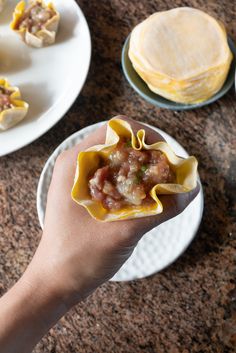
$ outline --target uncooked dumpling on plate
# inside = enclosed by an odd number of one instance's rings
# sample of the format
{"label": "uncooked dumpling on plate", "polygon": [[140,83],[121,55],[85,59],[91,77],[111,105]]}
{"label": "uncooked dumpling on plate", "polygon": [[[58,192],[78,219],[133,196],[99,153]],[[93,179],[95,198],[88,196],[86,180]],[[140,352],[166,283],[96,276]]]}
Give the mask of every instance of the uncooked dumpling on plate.
{"label": "uncooked dumpling on plate", "polygon": [[129,57],[135,70],[146,83],[151,91],[172,101],[187,104],[196,104],[207,100],[219,91],[223,85],[228,74],[233,57],[227,41],[227,34],[223,24],[207,14],[197,9],[186,7],[181,7],[162,12],[157,12],[136,26],[131,33],[129,52]]}
{"label": "uncooked dumpling on plate", "polygon": [[146,135],[145,126],[136,133],[134,133],[130,124],[119,116],[109,121],[107,127],[106,142],[102,145],[94,146],[85,151],[79,153],[77,161],[77,167],[74,184],[72,191],[72,198],[79,204],[85,207],[92,217],[97,220],[106,222],[120,220],[156,215],[166,211],[165,210],[158,195],[183,193],[188,192],[195,188],[197,184],[197,167],[198,163],[195,157],[192,156],[186,159],[178,157],[167,143],[162,141],[158,141],[150,146],[146,142]]}
{"label": "uncooked dumpling on plate", "polygon": [[13,20],[11,24],[11,28],[20,35],[23,40],[27,44],[34,47],[40,48],[46,45],[52,45],[55,41],[57,32],[60,19],[60,15],[52,3],[46,4],[41,0],[36,0],[32,1],[29,1],[29,5],[27,7],[25,1],[20,1],[16,7],[13,14]]}
{"label": "uncooked dumpling on plate", "polygon": [[25,102],[21,100],[21,94],[19,88],[11,86],[6,79],[0,79],[0,130],[6,130],[12,127],[24,119],[28,111],[29,105]]}

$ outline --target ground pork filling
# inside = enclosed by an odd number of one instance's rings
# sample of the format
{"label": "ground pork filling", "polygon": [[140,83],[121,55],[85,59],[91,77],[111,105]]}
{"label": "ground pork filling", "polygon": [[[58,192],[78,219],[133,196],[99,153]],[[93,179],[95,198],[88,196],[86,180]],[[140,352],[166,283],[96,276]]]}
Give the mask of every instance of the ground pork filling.
{"label": "ground pork filling", "polygon": [[91,196],[93,200],[100,201],[105,209],[112,210],[118,210],[126,206],[139,206],[143,204],[149,204],[154,202],[149,193],[153,186],[162,183],[173,183],[175,179],[174,173],[172,170],[166,157],[162,152],[153,150],[149,151],[145,150],[137,151],[132,148],[130,141],[122,141],[110,155],[107,161],[101,161],[101,166],[91,177],[89,181],[89,187]]}
{"label": "ground pork filling", "polygon": [[11,102],[10,96],[12,92],[7,89],[4,87],[0,85],[0,112],[1,112],[8,109],[12,108],[13,106]]}
{"label": "ground pork filling", "polygon": [[18,29],[23,29],[27,28],[30,33],[35,34],[42,29],[45,24],[55,15],[55,12],[51,9],[43,7],[41,3],[35,3],[35,4],[26,10],[18,25]]}

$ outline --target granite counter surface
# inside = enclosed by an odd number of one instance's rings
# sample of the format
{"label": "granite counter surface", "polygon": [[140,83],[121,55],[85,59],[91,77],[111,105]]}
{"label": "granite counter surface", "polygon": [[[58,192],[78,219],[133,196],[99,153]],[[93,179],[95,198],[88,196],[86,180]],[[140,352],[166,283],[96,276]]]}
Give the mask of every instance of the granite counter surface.
{"label": "granite counter surface", "polygon": [[166,131],[175,138],[192,154],[196,155],[200,162],[199,168],[205,194],[205,210],[202,225],[196,238],[181,258],[165,270],[147,279],[126,283],[107,283],[100,288],[89,298],[66,315],[35,348],[35,353],[49,352],[54,353],[70,352],[87,353],[139,353],[143,352],[160,353],[230,353],[236,351],[236,289],[235,285],[236,269],[235,257],[236,249],[235,221],[236,217],[236,97],[233,89],[223,98],[209,106],[198,110],[182,112],[174,112],[153,107],[140,98],[127,83],[121,72],[120,57],[122,44],[133,26],[153,12],[167,9],[178,6],[193,6],[206,11],[222,20],[225,24],[230,35],[236,42],[236,6],[234,1],[172,0],[131,0],[81,0],[77,1],[86,15],[91,30],[93,49],[92,63],[86,84],[81,94],[71,109],[61,121],[45,135],[32,144],[13,154],[0,159],[0,294],[4,293],[20,276],[29,262],[36,248],[40,238],[40,230],[36,210],[36,188],[41,171],[47,159],[56,146],[72,133],[88,125],[111,117],[119,113],[128,115],[137,120],[147,122]]}

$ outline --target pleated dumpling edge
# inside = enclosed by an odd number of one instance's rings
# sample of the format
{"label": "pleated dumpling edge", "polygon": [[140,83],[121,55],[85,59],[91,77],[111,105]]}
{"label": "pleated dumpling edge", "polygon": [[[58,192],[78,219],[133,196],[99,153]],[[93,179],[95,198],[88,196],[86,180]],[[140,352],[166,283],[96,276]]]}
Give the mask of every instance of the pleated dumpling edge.
{"label": "pleated dumpling edge", "polygon": [[[22,0],[17,4],[13,14],[13,19],[10,25],[11,29],[20,35],[23,41],[28,45],[33,47],[40,48],[46,45],[50,45],[54,43],[56,38],[56,35],[58,28],[60,20],[60,15],[53,4],[54,3],[45,4],[43,0],[33,0],[29,2],[29,7],[26,7],[26,1]],[[25,26],[19,28],[19,24],[29,10],[36,6],[36,5],[41,7],[43,9],[48,11],[52,13],[52,17],[51,17],[44,23],[40,27],[35,33],[31,31]]]}
{"label": "pleated dumpling edge", "polygon": [[[72,199],[81,206],[85,207],[91,216],[97,220],[105,222],[137,218],[160,214],[166,211],[157,195],[184,193],[193,190],[197,184],[197,169],[198,163],[195,157],[192,156],[185,159],[178,157],[172,149],[167,143],[162,141],[149,145],[145,143],[146,137],[145,127],[134,133],[130,123],[117,116],[107,123],[107,130],[105,144],[93,146],[86,150],[78,153],[76,172],[74,180],[74,184],[71,193]],[[153,201],[152,203],[140,205],[127,205],[118,210],[109,210],[103,207],[102,203],[92,199],[89,188],[89,181],[92,175],[100,166],[101,158],[106,159],[109,155],[116,147],[120,140],[126,138],[130,139],[132,148],[137,151],[144,150],[155,150],[160,151],[166,155],[168,161],[176,176],[176,183],[162,184],[157,184],[150,190],[149,194]]]}

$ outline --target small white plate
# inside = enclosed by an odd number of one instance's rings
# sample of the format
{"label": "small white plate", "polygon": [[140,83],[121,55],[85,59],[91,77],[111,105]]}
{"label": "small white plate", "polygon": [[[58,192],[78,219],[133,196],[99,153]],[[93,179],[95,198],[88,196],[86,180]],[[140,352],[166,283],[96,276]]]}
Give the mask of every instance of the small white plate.
{"label": "small white plate", "polygon": [[39,137],[47,131],[62,118],[73,103],[81,90],[86,79],[89,67],[91,54],[91,40],[88,26],[85,18],[80,8],[74,0],[52,0],[61,15],[60,27],[57,36],[56,43],[50,46],[39,49],[28,47],[21,40],[17,34],[12,31],[9,27],[12,17],[12,13],[19,0],[8,0],[0,17],[0,76],[8,78],[11,84],[20,88],[23,100],[27,101],[30,106],[29,112],[26,118],[18,125],[7,131],[0,132],[0,157],[17,150],[30,143]]}
{"label": "small white plate", "polygon": [[[147,277],[163,269],[175,261],[185,250],[193,239],[200,225],[202,217],[204,201],[202,187],[199,194],[195,199],[185,210],[183,213],[155,228],[144,236],[139,242],[131,257],[128,260],[111,280],[114,281],[127,281]],[[40,225],[43,228],[48,189],[50,184],[52,174],[56,158],[61,152],[70,148],[77,144],[89,134],[105,123],[101,122],[87,127],[75,133],[61,143],[49,158],[45,165],[39,180],[37,195],[37,208]],[[176,154],[187,158],[188,154],[178,142],[169,135],[159,129],[149,126],[161,134],[172,147]]]}

